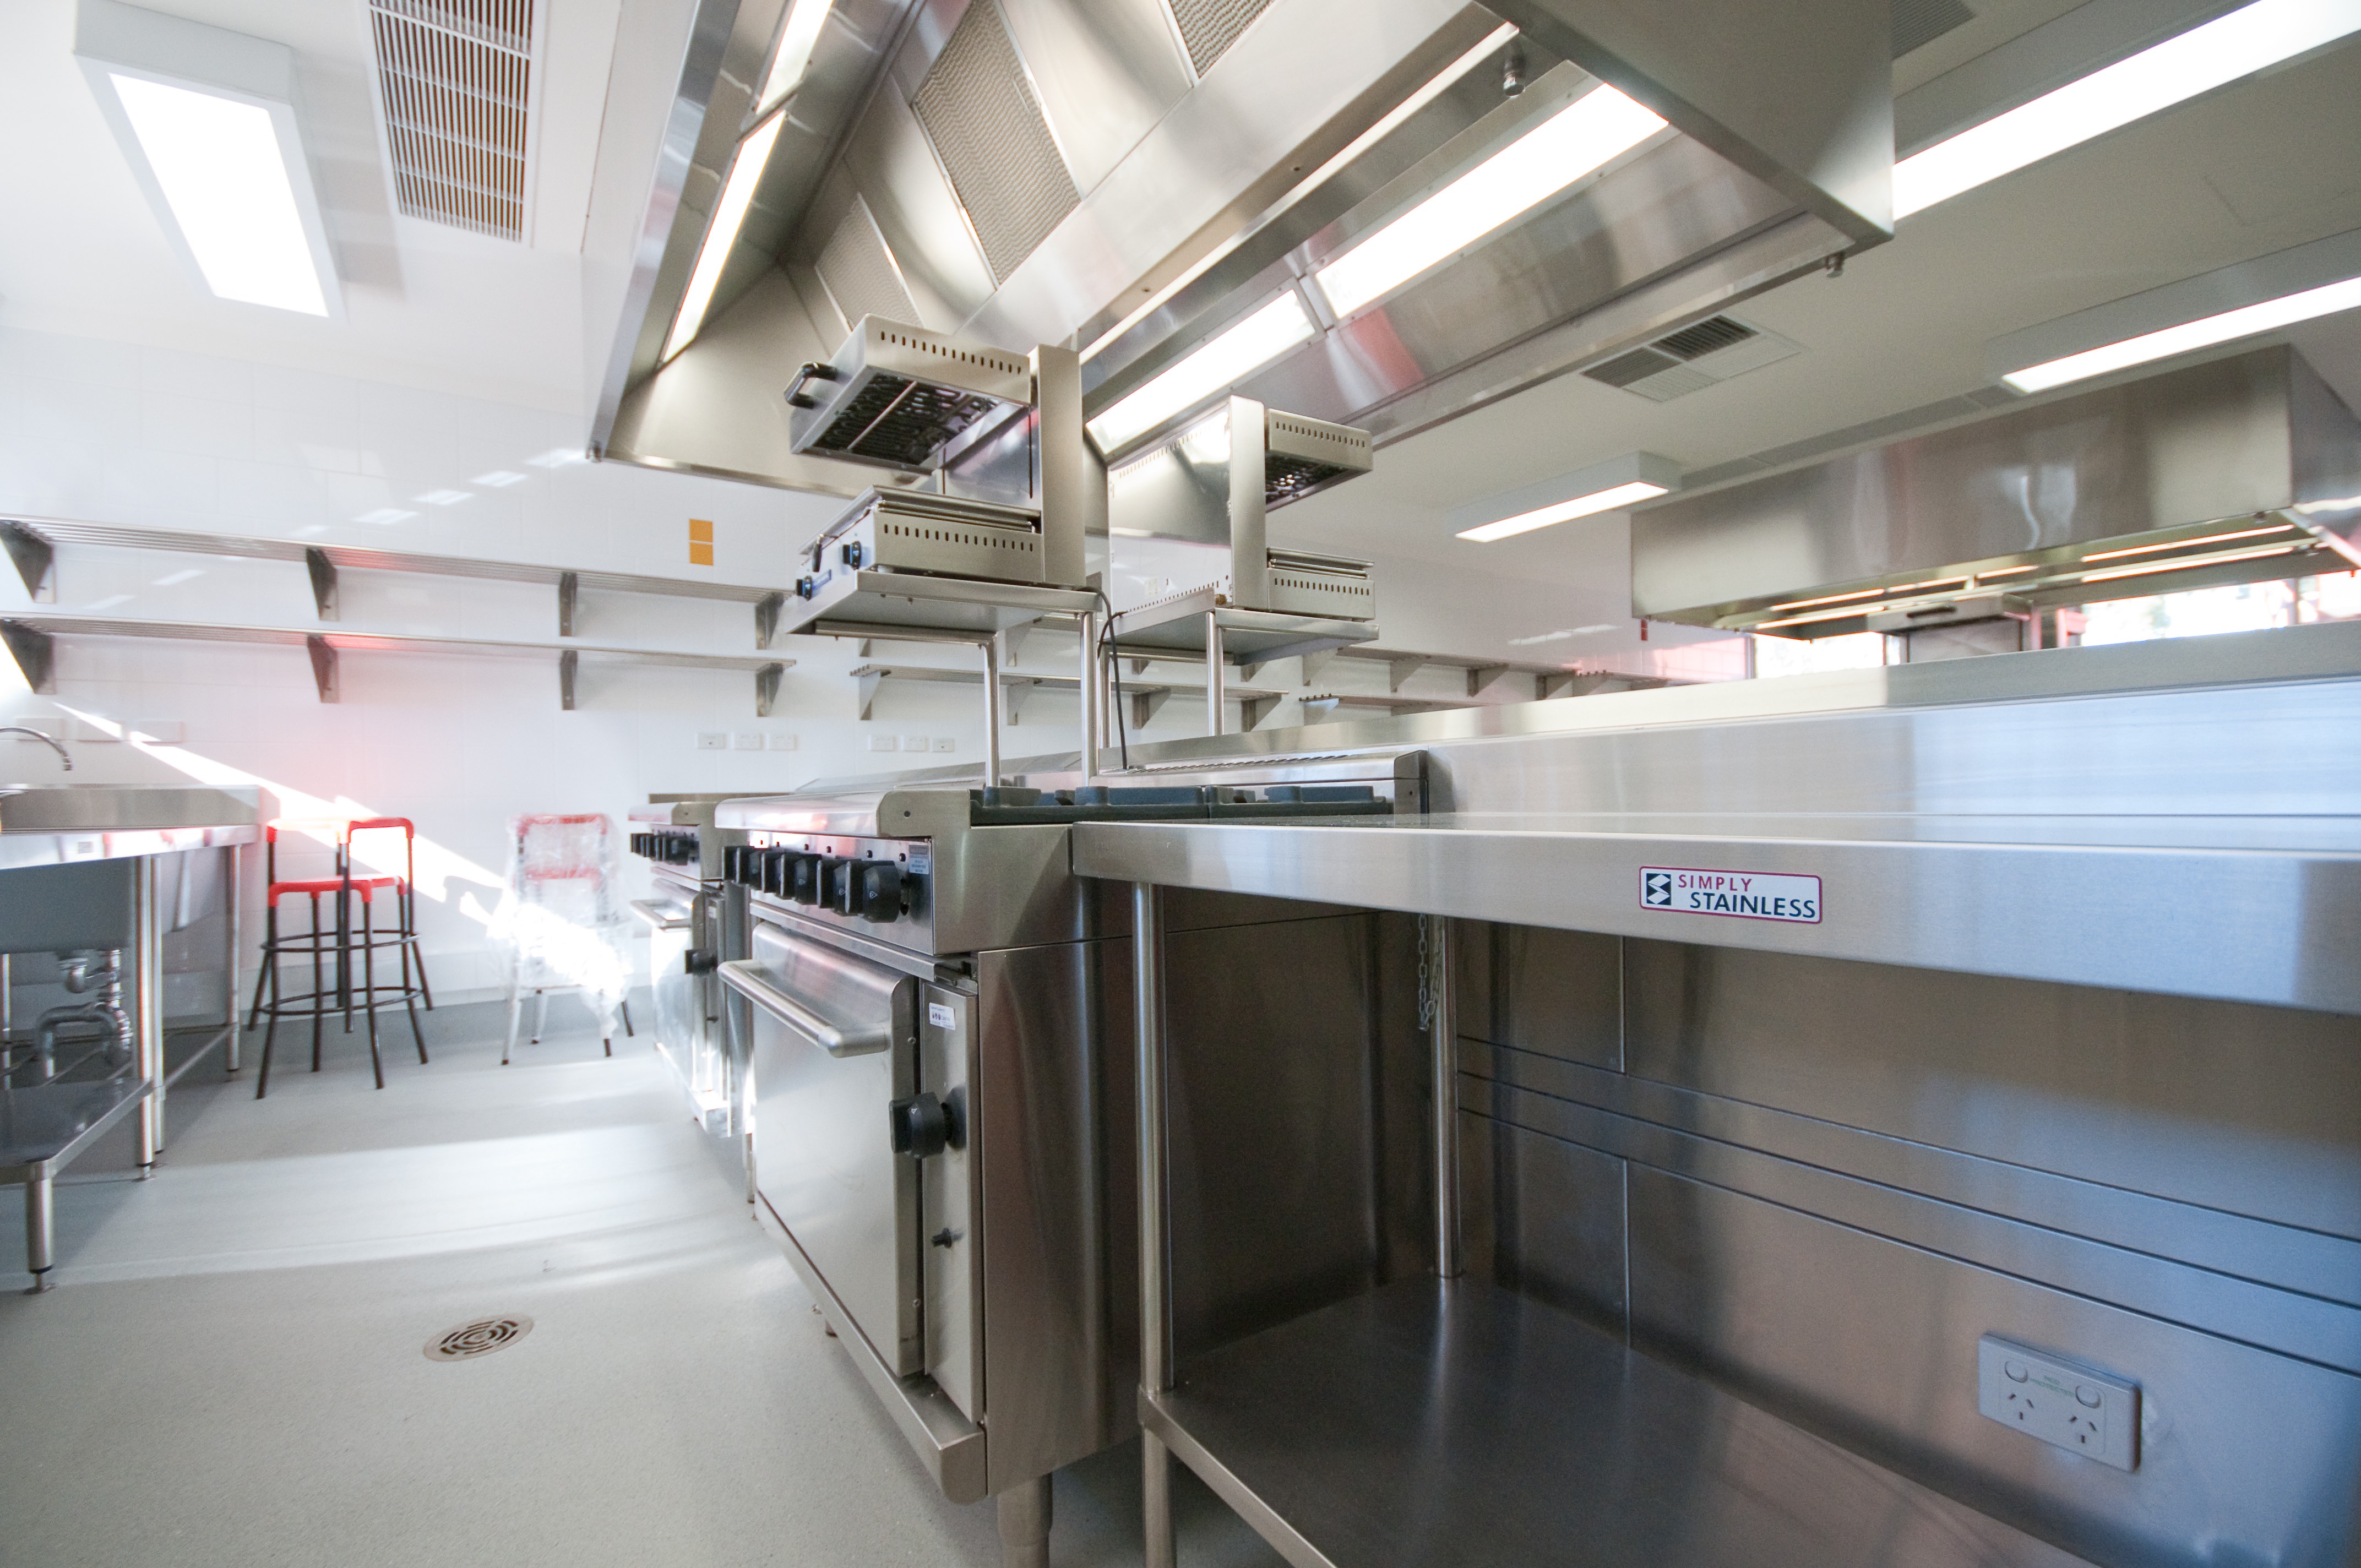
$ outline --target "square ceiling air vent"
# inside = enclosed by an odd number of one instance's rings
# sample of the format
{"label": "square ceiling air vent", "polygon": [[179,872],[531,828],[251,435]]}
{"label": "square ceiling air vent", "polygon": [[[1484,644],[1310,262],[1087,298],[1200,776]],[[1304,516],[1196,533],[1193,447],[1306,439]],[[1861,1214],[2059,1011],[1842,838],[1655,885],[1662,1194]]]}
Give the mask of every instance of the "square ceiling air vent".
{"label": "square ceiling air vent", "polygon": [[399,209],[404,214],[509,240],[524,240],[528,201],[528,112],[531,97],[536,0],[368,0],[383,119]]}
{"label": "square ceiling air vent", "polygon": [[1727,315],[1715,315],[1582,370],[1587,378],[1659,402],[1671,400],[1800,352],[1797,344]]}

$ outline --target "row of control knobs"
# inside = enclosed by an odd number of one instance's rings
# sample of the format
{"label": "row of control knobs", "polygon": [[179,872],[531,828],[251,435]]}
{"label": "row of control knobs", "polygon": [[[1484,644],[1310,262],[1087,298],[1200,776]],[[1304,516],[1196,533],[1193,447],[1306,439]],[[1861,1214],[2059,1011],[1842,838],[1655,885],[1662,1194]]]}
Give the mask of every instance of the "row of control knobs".
{"label": "row of control knobs", "polygon": [[750,847],[732,847],[725,850],[725,876],[752,890],[881,924],[895,921],[906,913],[906,894],[915,890],[900,864],[892,861],[861,861],[788,850]]}
{"label": "row of control knobs", "polygon": [[677,865],[697,863],[700,858],[698,839],[695,832],[676,834],[644,832],[632,834],[630,839],[631,853],[662,863]]}

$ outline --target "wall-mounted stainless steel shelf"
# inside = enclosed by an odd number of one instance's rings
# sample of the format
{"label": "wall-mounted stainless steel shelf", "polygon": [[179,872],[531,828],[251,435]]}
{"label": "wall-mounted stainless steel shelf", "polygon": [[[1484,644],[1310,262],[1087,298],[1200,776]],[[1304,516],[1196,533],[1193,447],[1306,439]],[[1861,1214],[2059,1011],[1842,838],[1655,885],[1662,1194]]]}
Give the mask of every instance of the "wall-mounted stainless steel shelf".
{"label": "wall-mounted stainless steel shelf", "polygon": [[32,690],[44,693],[55,691],[53,639],[59,636],[123,637],[305,647],[321,702],[337,701],[339,656],[343,651],[475,653],[511,656],[556,656],[561,707],[575,709],[578,664],[585,656],[603,663],[746,671],[755,674],[755,716],[769,717],[782,674],[795,661],[741,655],[719,655],[637,648],[463,638],[419,633],[389,633],[340,630],[324,633],[287,628],[230,624],[157,621],[21,613],[0,620],[0,635]]}
{"label": "wall-mounted stainless steel shelf", "polygon": [[754,608],[755,647],[772,647],[785,593],[756,586],[456,557],[340,544],[307,544],[298,540],[242,536],[44,518],[0,519],[0,540],[36,603],[55,603],[55,549],[60,545],[158,551],[300,564],[306,566],[318,619],[339,620],[340,573],[348,570],[382,571],[546,585],[557,589],[558,635],[574,637],[582,591],[642,594],[745,603]]}
{"label": "wall-mounted stainless steel shelf", "polygon": [[[1080,823],[1074,828],[1074,868],[1082,875],[1510,923],[2361,1014],[2361,970],[2338,956],[2361,937],[2361,817],[2242,817],[1838,816],[1771,817],[1668,813],[1650,816],[1436,815],[1307,824]],[[1808,921],[1730,916],[1648,906],[1642,876],[1647,868],[1817,879],[1817,917]]]}
{"label": "wall-mounted stainless steel shelf", "polygon": [[1220,630],[1222,656],[1229,663],[1260,665],[1280,658],[1307,653],[1317,654],[1351,644],[1374,641],[1379,632],[1373,623],[1240,609],[1222,603],[1213,587],[1205,587],[1119,612],[1113,620],[1116,642],[1127,657],[1134,650],[1203,654],[1208,645],[1208,616]]}
{"label": "wall-mounted stainless steel shelf", "polygon": [[[859,683],[858,718],[871,720],[876,692],[884,681],[980,685],[985,678],[983,671],[866,663],[851,671]],[[1025,699],[1038,689],[1074,694],[1081,688],[1080,678],[1002,670],[1001,678],[1007,724],[1018,724]],[[1122,694],[1129,704],[1130,723],[1145,728],[1167,699],[1177,695],[1202,697],[1203,686],[1126,680],[1122,683]],[[1283,694],[1251,688],[1227,687],[1224,697],[1239,705],[1242,730],[1251,730],[1275,710]]]}
{"label": "wall-mounted stainless steel shelf", "polygon": [[1299,1568],[1391,1568],[1411,1564],[1551,1563],[1597,1568],[1678,1563],[1686,1568],[1812,1568],[1875,1563],[1920,1568],[2063,1568],[2081,1560],[1859,1457],[1621,1343],[1561,1311],[1477,1280],[1419,1278],[1358,1295],[1212,1353],[1184,1366],[1178,1388],[1141,1398],[1142,1422]]}

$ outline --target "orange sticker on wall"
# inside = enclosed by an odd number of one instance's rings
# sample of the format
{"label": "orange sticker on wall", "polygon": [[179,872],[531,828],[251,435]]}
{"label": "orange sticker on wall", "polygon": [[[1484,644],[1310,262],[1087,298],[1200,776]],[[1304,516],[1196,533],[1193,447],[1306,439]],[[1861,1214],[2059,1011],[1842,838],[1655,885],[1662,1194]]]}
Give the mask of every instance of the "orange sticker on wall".
{"label": "orange sticker on wall", "polygon": [[688,557],[691,565],[708,566],[714,565],[713,523],[709,520],[689,519],[688,523]]}

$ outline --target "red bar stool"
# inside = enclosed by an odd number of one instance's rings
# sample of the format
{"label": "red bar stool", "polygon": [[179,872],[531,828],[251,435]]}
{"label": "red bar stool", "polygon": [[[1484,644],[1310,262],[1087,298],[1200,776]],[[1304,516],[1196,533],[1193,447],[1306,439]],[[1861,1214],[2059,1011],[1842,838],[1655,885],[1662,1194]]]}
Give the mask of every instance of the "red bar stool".
{"label": "red bar stool", "polygon": [[[350,823],[306,824],[280,819],[266,825],[266,927],[261,966],[247,1025],[250,1031],[264,1016],[269,1018],[257,1082],[257,1099],[266,1094],[277,1025],[283,1018],[312,1020],[312,1070],[321,1071],[324,1021],[331,1014],[340,1014],[349,1034],[355,1011],[365,1013],[376,1086],[384,1088],[377,1014],[399,1003],[408,1013],[422,1065],[429,1060],[414,1004],[425,995],[423,958],[413,984],[411,971],[417,937],[409,898],[412,879],[390,875],[356,878],[350,873]],[[335,876],[280,881],[276,872],[276,845],[283,828],[336,829]],[[284,959],[309,954],[313,984],[310,992],[286,992],[279,971]],[[375,953],[387,947],[402,955],[401,983],[380,985],[375,979]],[[282,931],[280,919],[280,901],[301,897],[308,901],[309,927],[300,931]],[[380,931],[374,916],[381,894],[395,910],[392,927]],[[360,985],[354,986],[352,970],[357,956],[361,969]],[[359,932],[353,931],[353,906],[359,904]],[[390,827],[392,822],[369,818],[366,826]]]}
{"label": "red bar stool", "polygon": [[418,995],[428,1011],[434,1009],[420,942],[415,900],[415,828],[412,820],[394,816],[353,820],[346,824],[340,843],[341,871],[348,877],[352,869],[354,836],[366,832],[398,829],[402,836],[403,871],[399,878],[388,876],[379,879],[395,884],[395,906],[403,988],[409,988],[414,963]]}

